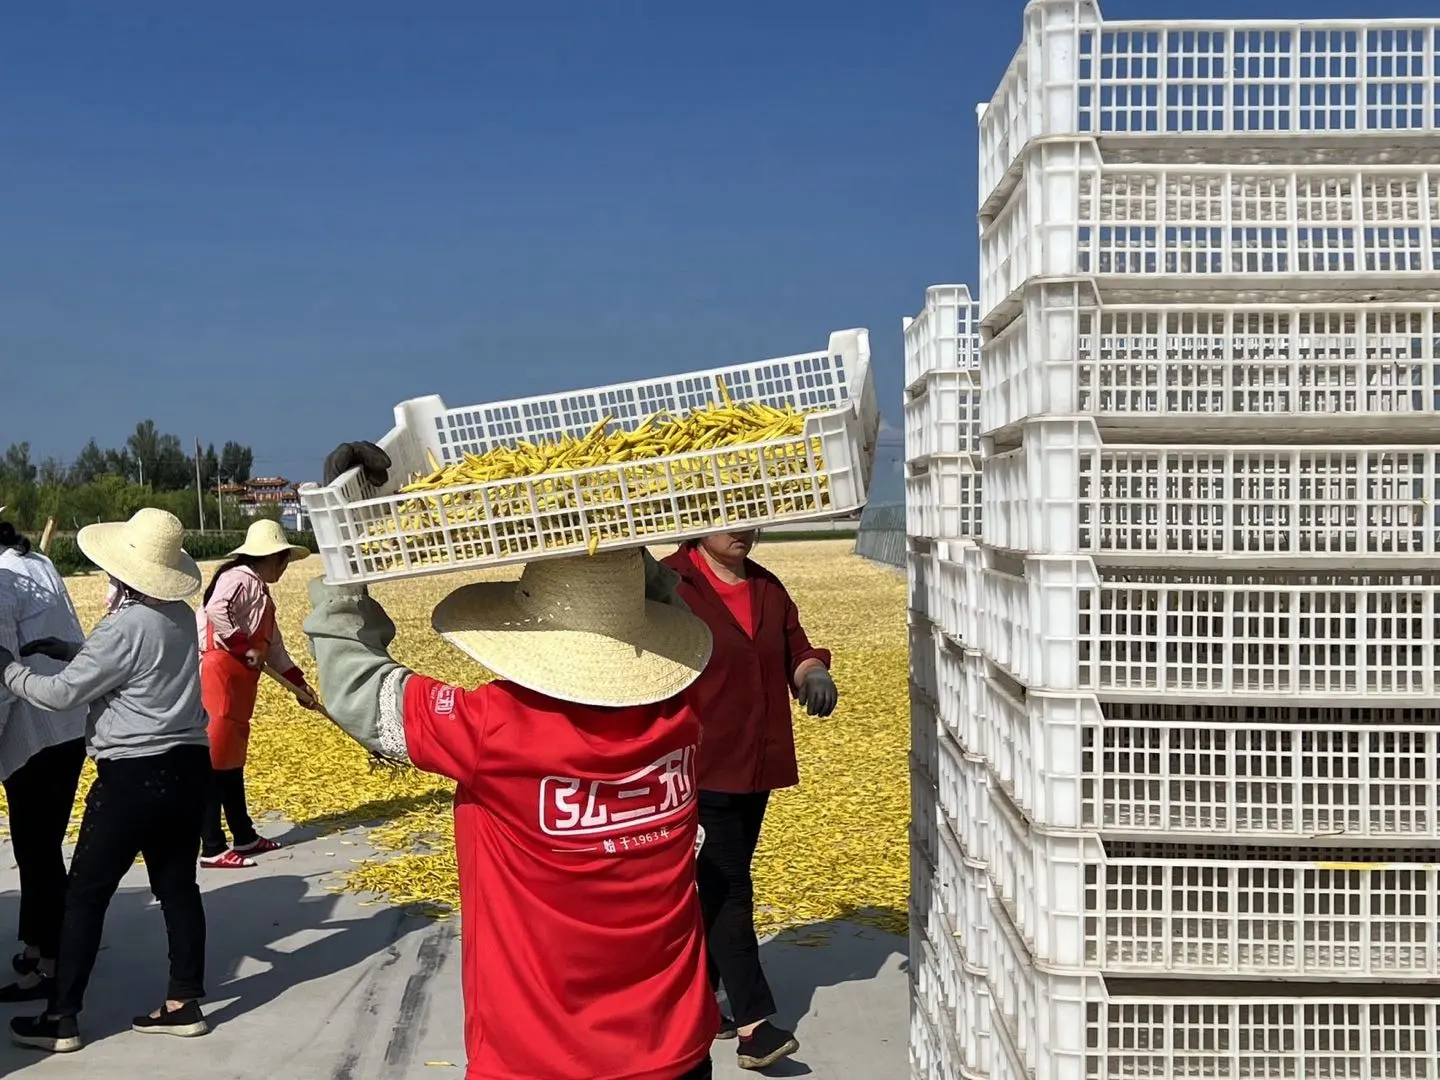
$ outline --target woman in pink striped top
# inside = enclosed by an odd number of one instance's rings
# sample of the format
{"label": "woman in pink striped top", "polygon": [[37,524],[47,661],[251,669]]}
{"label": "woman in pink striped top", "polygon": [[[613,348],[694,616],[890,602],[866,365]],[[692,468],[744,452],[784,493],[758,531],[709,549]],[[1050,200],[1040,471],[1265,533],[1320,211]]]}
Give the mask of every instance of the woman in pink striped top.
{"label": "woman in pink striped top", "polygon": [[[201,688],[208,719],[213,785],[202,834],[201,866],[230,869],[254,866],[253,855],[275,850],[281,845],[257,833],[247,810],[243,775],[261,671],[268,664],[311,700],[315,699],[301,671],[287,653],[275,617],[276,609],[268,587],[279,580],[291,562],[309,555],[308,549],[290,544],[278,522],[262,520],[251,525],[246,540],[215,573],[196,614],[201,653]],[[222,810],[235,843],[228,847],[221,819]]]}

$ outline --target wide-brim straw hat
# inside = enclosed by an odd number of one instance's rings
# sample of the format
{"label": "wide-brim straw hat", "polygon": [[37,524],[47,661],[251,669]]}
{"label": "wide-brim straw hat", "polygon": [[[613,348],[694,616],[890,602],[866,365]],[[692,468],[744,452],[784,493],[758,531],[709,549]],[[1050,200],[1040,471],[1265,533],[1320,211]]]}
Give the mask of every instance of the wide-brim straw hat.
{"label": "wide-brim straw hat", "polygon": [[77,534],[77,544],[84,555],[103,571],[140,594],[162,601],[184,600],[202,587],[202,577],[196,562],[183,550],[184,528],[179,519],[166,511],[154,508],[141,508],[128,521],[94,524],[83,527]]}
{"label": "wide-brim straw hat", "polygon": [[292,562],[308,557],[311,553],[309,549],[290,542],[279,522],[269,519],[258,519],[249,526],[244,543],[230,553],[230,557],[243,556],[261,558],[287,551]]}
{"label": "wide-brim straw hat", "polygon": [[698,678],[709,659],[713,642],[707,624],[680,607],[645,600],[644,566],[639,549],[528,563],[518,581],[477,583],[456,589],[435,608],[431,624],[446,640],[502,678],[553,698],[590,706],[625,707],[657,703],[677,695]]}

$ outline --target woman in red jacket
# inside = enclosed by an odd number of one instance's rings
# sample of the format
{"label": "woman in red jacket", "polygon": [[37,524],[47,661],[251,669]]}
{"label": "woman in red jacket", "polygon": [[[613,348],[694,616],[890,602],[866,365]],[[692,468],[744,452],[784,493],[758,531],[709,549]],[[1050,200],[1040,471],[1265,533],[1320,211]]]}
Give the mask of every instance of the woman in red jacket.
{"label": "woman in red jacket", "polygon": [[763,1069],[799,1050],[795,1036],[768,1021],[776,1007],[759,959],[751,867],[770,792],[799,783],[790,702],[793,694],[812,716],[828,717],[837,705],[837,689],[829,673],[830,652],[812,647],[801,625],[796,606],[778,578],[748,558],[757,535],[752,531],[716,535],[684,545],[664,562],[680,575],[677,596],[710,627],[713,639],[713,654],[702,676],[691,686],[688,696],[702,724],[704,736],[698,754],[699,813],[704,840],[696,870],[706,928],[712,989],[723,983],[734,1020],[722,1020],[720,1037],[739,1036],[738,1063],[744,1069]]}

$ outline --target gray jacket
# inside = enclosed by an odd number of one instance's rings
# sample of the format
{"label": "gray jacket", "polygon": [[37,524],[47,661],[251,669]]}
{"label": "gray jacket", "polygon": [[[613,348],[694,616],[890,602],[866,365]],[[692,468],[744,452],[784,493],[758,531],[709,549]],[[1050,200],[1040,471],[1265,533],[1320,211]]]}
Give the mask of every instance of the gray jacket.
{"label": "gray jacket", "polygon": [[87,706],[87,735],[92,756],[102,760],[153,756],[183,745],[208,746],[207,723],[201,700],[198,653],[192,609],[181,601],[153,605],[129,604],[103,619],[83,645],[76,646],[69,662],[56,674],[41,674],[16,661],[0,672],[0,680],[13,695],[42,709],[60,711]]}

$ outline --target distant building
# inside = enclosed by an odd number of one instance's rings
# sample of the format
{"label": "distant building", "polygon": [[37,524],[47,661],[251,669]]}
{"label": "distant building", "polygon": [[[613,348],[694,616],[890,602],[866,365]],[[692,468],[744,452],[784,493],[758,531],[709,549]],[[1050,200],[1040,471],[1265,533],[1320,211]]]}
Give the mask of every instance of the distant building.
{"label": "distant building", "polygon": [[295,485],[286,478],[277,476],[254,477],[242,485],[236,484],[223,485],[220,490],[222,494],[235,499],[242,514],[252,518],[265,509],[278,508],[281,522],[287,528],[294,530],[308,529],[309,522],[303,508]]}

